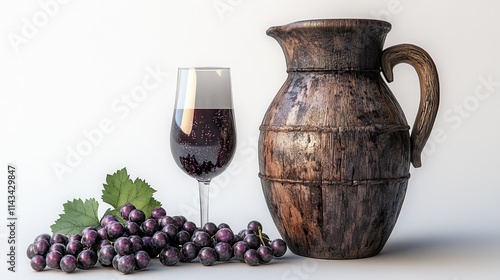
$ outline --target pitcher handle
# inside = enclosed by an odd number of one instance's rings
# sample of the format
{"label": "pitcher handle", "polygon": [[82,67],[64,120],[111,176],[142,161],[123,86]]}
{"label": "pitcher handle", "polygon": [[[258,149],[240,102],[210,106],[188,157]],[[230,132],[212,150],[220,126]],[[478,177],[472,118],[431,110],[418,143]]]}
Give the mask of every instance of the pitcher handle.
{"label": "pitcher handle", "polygon": [[420,102],[416,118],[411,133],[411,161],[413,166],[417,168],[421,166],[421,154],[431,132],[437,113],[439,105],[439,81],[436,67],[432,59],[426,51],[417,46],[409,44],[400,44],[388,48],[382,52],[381,61],[382,72],[389,83],[393,81],[393,70],[394,66],[402,62],[407,63],[413,66],[418,74],[420,85]]}

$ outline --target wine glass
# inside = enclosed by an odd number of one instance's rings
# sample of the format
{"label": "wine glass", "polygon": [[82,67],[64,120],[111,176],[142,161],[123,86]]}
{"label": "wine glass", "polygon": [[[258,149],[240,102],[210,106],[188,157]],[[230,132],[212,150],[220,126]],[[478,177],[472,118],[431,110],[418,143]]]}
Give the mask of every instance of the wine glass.
{"label": "wine glass", "polygon": [[233,110],[229,68],[198,67],[196,68],[178,68],[178,74],[176,98],[173,118],[171,128],[171,134],[170,145],[172,154],[177,165],[186,173],[197,180],[199,187],[201,226],[208,222],[209,194],[210,183],[213,178],[219,175],[227,168],[235,152],[236,140],[236,134]]}

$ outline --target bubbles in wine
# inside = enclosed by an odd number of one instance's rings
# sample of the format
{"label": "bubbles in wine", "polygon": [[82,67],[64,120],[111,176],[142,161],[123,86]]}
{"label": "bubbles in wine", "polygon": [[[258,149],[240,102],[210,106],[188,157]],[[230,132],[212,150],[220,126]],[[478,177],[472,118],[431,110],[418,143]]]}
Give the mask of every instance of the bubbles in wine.
{"label": "bubbles in wine", "polygon": [[[177,109],[174,115],[171,134],[171,149],[177,164],[188,174],[199,180],[209,180],[223,172],[232,158],[235,149],[236,139],[233,112],[231,109],[190,109],[188,113],[186,110]],[[191,125],[186,124],[186,120],[191,120]],[[184,127],[190,127],[187,131]]]}

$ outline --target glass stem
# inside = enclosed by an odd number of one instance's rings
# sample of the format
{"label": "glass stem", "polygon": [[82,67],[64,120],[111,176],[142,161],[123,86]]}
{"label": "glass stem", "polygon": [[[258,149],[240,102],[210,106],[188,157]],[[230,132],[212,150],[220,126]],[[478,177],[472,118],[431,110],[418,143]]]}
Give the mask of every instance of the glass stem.
{"label": "glass stem", "polygon": [[209,205],[209,195],[210,181],[198,181],[199,186],[200,206],[200,214],[201,222],[200,227],[201,227],[209,221],[208,219]]}

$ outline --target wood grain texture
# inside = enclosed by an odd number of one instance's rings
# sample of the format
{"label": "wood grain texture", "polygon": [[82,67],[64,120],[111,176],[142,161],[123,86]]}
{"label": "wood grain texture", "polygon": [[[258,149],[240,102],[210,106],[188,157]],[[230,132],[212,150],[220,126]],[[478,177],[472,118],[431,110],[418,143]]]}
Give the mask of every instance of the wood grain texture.
{"label": "wood grain texture", "polygon": [[259,164],[262,187],[269,210],[280,233],[294,253],[310,257],[328,259],[347,259],[369,257],[379,253],[392,232],[405,197],[409,173],[411,143],[408,126],[403,112],[397,101],[381,77],[380,62],[384,39],[391,26],[387,22],[368,20],[320,20],[299,22],[280,27],[271,27],[267,33],[277,39],[284,51],[287,64],[288,77],[267,110],[260,128],[259,147]]}
{"label": "wood grain texture", "polygon": [[411,161],[415,167],[421,167],[421,154],[426,142],[430,135],[437,113],[439,105],[439,81],[436,67],[432,59],[428,53],[420,47],[410,44],[400,44],[389,48],[383,51],[381,60],[383,72],[388,82],[393,82],[393,71],[394,66],[400,63],[407,63],[413,66],[417,72],[419,78],[421,98],[415,121],[412,129],[411,140]]}

